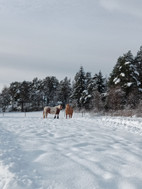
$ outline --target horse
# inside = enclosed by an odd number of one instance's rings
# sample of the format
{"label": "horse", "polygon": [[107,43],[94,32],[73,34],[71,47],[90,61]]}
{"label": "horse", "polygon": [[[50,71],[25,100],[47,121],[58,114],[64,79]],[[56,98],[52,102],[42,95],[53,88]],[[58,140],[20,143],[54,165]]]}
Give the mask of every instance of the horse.
{"label": "horse", "polygon": [[49,112],[49,114],[55,114],[54,119],[55,119],[57,115],[57,119],[59,119],[59,114],[61,109],[62,111],[62,106],[60,105],[53,107],[48,106],[44,107],[43,112],[43,118],[47,118]]}
{"label": "horse", "polygon": [[69,118],[72,118],[73,112],[73,108],[68,104],[66,104],[65,112],[66,116],[66,120],[67,119],[67,115],[69,115]]}

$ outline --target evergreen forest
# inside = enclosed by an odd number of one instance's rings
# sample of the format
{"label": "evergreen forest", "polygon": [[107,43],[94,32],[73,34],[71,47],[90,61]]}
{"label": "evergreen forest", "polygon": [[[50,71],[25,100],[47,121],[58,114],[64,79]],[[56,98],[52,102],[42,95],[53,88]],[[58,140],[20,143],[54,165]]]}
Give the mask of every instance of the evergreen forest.
{"label": "evergreen forest", "polygon": [[45,105],[54,106],[60,104],[64,107],[68,102],[77,110],[89,111],[98,112],[111,112],[126,111],[128,112],[134,110],[141,113],[142,107],[142,46],[141,46],[135,57],[130,50],[118,58],[114,67],[108,78],[105,78],[100,70],[98,73],[85,72],[84,68],[81,66],[78,71],[75,75],[73,82],[67,77],[60,81],[54,76],[48,76],[42,80],[35,77],[32,81],[26,81],[20,82],[16,81],[11,83],[9,87],[4,87],[0,94],[0,108],[2,112],[9,111],[37,111],[42,110]]}

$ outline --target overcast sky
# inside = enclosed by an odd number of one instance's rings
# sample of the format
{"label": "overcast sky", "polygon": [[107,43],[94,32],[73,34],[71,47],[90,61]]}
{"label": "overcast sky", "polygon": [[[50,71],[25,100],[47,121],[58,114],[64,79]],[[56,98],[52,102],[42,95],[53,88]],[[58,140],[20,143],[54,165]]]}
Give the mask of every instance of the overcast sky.
{"label": "overcast sky", "polygon": [[80,66],[83,66],[85,71],[90,71],[93,75],[101,70],[104,76],[109,76],[118,58],[129,50],[131,50],[134,56],[142,44],[142,0],[0,0],[0,91],[5,85],[8,86],[11,82],[18,81],[32,81],[33,78],[37,77],[41,80],[47,76],[56,76],[60,81],[66,76],[73,79]]}

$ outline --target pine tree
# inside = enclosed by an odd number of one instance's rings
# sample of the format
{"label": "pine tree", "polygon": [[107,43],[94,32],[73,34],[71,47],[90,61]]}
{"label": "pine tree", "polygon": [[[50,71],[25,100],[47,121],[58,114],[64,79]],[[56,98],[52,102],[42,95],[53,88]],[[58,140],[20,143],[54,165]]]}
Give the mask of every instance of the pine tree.
{"label": "pine tree", "polygon": [[71,83],[70,78],[69,80],[66,76],[63,81],[62,79],[59,84],[57,90],[56,97],[57,101],[56,99],[57,102],[61,102],[64,108],[65,106],[65,104],[69,103],[69,99],[71,94]]}
{"label": "pine tree", "polygon": [[104,94],[103,94],[106,90],[106,85],[105,80],[106,82],[105,78],[103,78],[101,71],[97,74],[96,73],[92,79],[92,91],[91,95],[92,93],[91,97],[92,96],[90,105],[92,109],[93,107],[94,111],[100,111],[102,110],[104,106],[103,105],[104,101],[103,103],[104,99]]}
{"label": "pine tree", "polygon": [[95,85],[94,89],[95,88],[99,93],[104,93],[106,89],[105,80],[105,78],[103,78],[101,71],[97,74],[96,73],[94,77],[93,77]]}
{"label": "pine tree", "polygon": [[82,93],[82,103],[85,108],[86,109],[90,109],[92,107],[90,103],[91,103],[92,95],[93,88],[93,84],[91,74],[90,72],[87,72],[85,76],[85,89]]}
{"label": "pine tree", "polygon": [[137,82],[136,65],[134,63],[133,56],[131,52],[132,51],[127,51],[129,52],[123,55],[124,56],[119,57],[117,63],[112,72],[109,79],[109,86],[110,88],[114,88],[119,86],[120,88],[126,92],[126,95],[128,95],[132,90],[137,88],[138,82]]}
{"label": "pine tree", "polygon": [[43,80],[43,84],[44,98],[43,96],[45,103],[45,105],[53,105],[51,106],[55,105],[55,102],[54,101],[56,97],[56,91],[59,84],[59,82],[57,78],[53,76],[49,77],[47,77]]}
{"label": "pine tree", "polygon": [[142,94],[142,46],[141,46],[139,51],[138,51],[134,61],[136,65],[137,70],[136,70],[135,74],[136,73],[138,81],[139,87],[138,88],[139,92],[141,92]]}
{"label": "pine tree", "polygon": [[31,106],[31,110],[41,110],[43,107],[43,95],[42,80],[37,79],[39,78],[34,78],[32,82],[30,96]]}
{"label": "pine tree", "polygon": [[[138,91],[139,85],[137,67],[132,54],[131,51],[127,51],[129,52],[123,55],[124,56],[119,57],[116,65],[113,70],[112,74],[110,75],[109,82],[109,91],[111,92],[107,93],[111,95],[107,98],[111,100],[112,92],[110,91],[113,91],[113,99],[117,99],[117,94],[114,90],[116,89],[116,91],[121,91],[120,95],[123,100],[121,101],[127,106],[132,108],[136,106],[135,101],[134,102],[132,98],[134,95],[136,99],[138,96]],[[124,96],[122,97],[121,95],[123,94]],[[114,97],[116,94],[116,98],[115,98]],[[125,101],[124,99],[125,97]],[[131,102],[131,106],[130,105]]]}
{"label": "pine tree", "polygon": [[28,109],[28,105],[26,105],[30,103],[30,96],[31,86],[31,82],[25,81],[23,81],[20,86],[19,91],[19,99],[18,100],[21,106],[21,111],[24,112],[22,111],[27,111]]}
{"label": "pine tree", "polygon": [[20,82],[13,82],[10,84],[9,91],[9,92],[11,99],[12,110],[15,111],[19,110],[18,109],[18,105],[20,97],[20,89],[19,91],[21,84]]}
{"label": "pine tree", "polygon": [[72,97],[71,95],[72,101],[73,99],[75,103],[78,108],[79,108],[83,107],[83,103],[84,99],[83,96],[83,92],[85,89],[85,73],[83,68],[81,65],[79,72],[77,72],[74,79],[73,90]]}
{"label": "pine tree", "polygon": [[3,112],[6,112],[4,111],[8,110],[8,108],[10,105],[10,101],[11,101],[9,92],[9,88],[8,87],[4,87],[1,94],[0,95],[0,107],[1,107]]}

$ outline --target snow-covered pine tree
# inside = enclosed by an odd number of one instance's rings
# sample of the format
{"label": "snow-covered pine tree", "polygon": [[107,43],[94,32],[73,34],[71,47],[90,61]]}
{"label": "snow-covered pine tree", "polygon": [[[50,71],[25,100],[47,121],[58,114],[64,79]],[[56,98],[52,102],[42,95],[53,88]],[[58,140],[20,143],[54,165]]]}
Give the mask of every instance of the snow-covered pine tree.
{"label": "snow-covered pine tree", "polygon": [[102,110],[104,105],[103,106],[104,97],[103,93],[105,92],[106,88],[105,78],[103,78],[101,71],[97,74],[96,73],[92,79],[92,87],[93,85],[92,92],[92,97],[90,106],[95,110],[93,111],[100,111]]}
{"label": "snow-covered pine tree", "polygon": [[37,79],[39,78],[34,78],[32,82],[30,94],[30,99],[31,105],[30,110],[41,110],[42,107],[43,109],[43,95],[42,80]]}
{"label": "snow-covered pine tree", "polygon": [[132,93],[129,96],[127,101],[129,105],[130,108],[134,108],[138,107],[139,109],[142,99],[141,95],[142,97],[142,46],[141,46],[139,51],[138,51],[136,56],[134,60],[135,70],[135,78],[137,82],[137,87],[133,89]]}
{"label": "snow-covered pine tree", "polygon": [[55,105],[54,99],[56,98],[56,91],[59,84],[59,83],[58,79],[54,76],[50,76],[52,77],[46,77],[43,81],[43,89],[44,95],[43,93],[45,105],[51,105],[51,106]]}
{"label": "snow-covered pine tree", "polygon": [[10,107],[10,102],[11,100],[9,92],[9,88],[5,87],[4,87],[0,95],[0,107],[4,113],[7,109],[8,110],[9,105]]}
{"label": "snow-covered pine tree", "polygon": [[127,51],[129,52],[123,55],[124,56],[119,57],[117,63],[112,72],[109,79],[109,87],[112,88],[120,86],[119,87],[126,92],[126,96],[127,95],[134,89],[136,89],[138,84],[139,84],[137,79],[136,66],[134,62],[133,56],[131,52],[132,51]]}
{"label": "snow-covered pine tree", "polygon": [[142,92],[142,46],[141,46],[139,51],[138,51],[136,56],[134,60],[134,61],[136,65],[137,70],[136,71],[137,76],[139,85],[138,89],[141,94]]}
{"label": "snow-covered pine tree", "polygon": [[11,97],[11,102],[10,102],[12,107],[12,111],[14,111],[18,110],[18,106],[20,95],[20,89],[19,91],[21,84],[21,82],[12,82],[10,85],[9,89],[10,99]]}
{"label": "snow-covered pine tree", "polygon": [[66,76],[63,80],[61,80],[58,86],[56,96],[56,100],[57,102],[61,102],[64,108],[65,106],[65,104],[69,103],[69,99],[71,94],[71,89],[72,91],[71,87],[71,83],[70,78],[69,80]]}
{"label": "snow-covered pine tree", "polygon": [[105,81],[105,77],[104,79],[103,76],[101,72],[101,71],[97,74],[95,74],[95,76],[93,78],[95,82],[95,89],[100,93],[104,93],[106,89]]}
{"label": "snow-covered pine tree", "polygon": [[91,101],[93,88],[93,84],[91,74],[92,73],[88,72],[85,74],[85,87],[83,91],[82,92],[81,102],[83,107],[86,109],[90,109],[91,107]]}
{"label": "snow-covered pine tree", "polygon": [[[135,93],[135,97],[137,95],[139,83],[138,78],[137,68],[132,54],[131,51],[128,51],[127,53],[120,57],[118,59],[117,63],[112,72],[109,79],[109,90],[110,92],[107,94],[111,94],[111,91],[113,88],[113,93],[117,94],[114,91],[115,88],[117,91],[121,91],[125,98],[125,105],[126,103],[127,107],[129,103],[133,101],[130,100],[133,93]],[[135,105],[136,104],[131,105],[134,107]],[[108,98],[111,99],[111,97]],[[124,99],[124,98],[123,97],[121,98]],[[123,100],[123,103],[124,103],[124,100]]]}
{"label": "snow-covered pine tree", "polygon": [[79,108],[83,107],[84,97],[83,92],[86,88],[85,81],[85,73],[83,68],[81,65],[80,69],[76,74],[74,79],[73,90],[71,97],[75,105]]}
{"label": "snow-covered pine tree", "polygon": [[18,102],[19,102],[21,106],[21,111],[24,112],[22,111],[27,111],[28,109],[28,108],[30,101],[30,96],[31,86],[31,82],[25,81],[23,81],[20,86],[19,89],[19,97]]}

